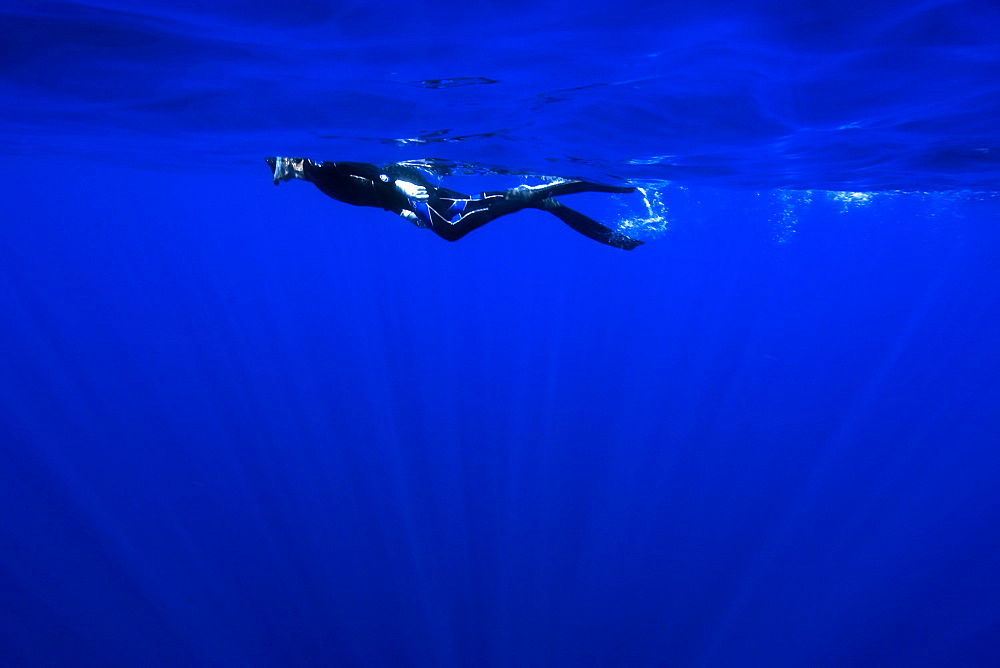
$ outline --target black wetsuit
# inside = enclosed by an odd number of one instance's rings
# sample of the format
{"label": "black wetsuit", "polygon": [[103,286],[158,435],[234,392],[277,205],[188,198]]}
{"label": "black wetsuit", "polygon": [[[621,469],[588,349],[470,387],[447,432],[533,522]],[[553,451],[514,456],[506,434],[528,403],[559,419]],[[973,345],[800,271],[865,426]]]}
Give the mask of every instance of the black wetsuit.
{"label": "black wetsuit", "polygon": [[[417,170],[406,165],[392,164],[381,167],[368,163],[346,162],[325,162],[304,160],[295,178],[311,181],[323,192],[334,199],[354,205],[376,207],[398,214],[420,227],[429,228],[445,240],[454,241],[498,217],[529,208],[546,210],[558,217],[578,232],[607,245],[630,250],[644,243],[609,228],[558,202],[554,196],[588,192],[631,193],[635,188],[608,186],[580,181],[572,181],[536,188],[517,188],[504,191],[485,192],[475,197],[433,185]],[[268,158],[268,163],[274,170],[276,158]]]}

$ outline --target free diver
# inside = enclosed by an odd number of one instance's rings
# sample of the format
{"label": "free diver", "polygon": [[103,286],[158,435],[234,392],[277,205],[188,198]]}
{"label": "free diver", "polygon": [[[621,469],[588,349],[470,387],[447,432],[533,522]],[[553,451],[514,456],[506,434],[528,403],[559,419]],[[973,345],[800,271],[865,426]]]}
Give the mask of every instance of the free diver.
{"label": "free diver", "polygon": [[576,180],[535,187],[521,187],[500,191],[491,191],[472,196],[431,184],[416,168],[400,163],[378,166],[370,163],[321,161],[276,156],[265,159],[271,169],[275,185],[293,179],[310,181],[331,198],[353,205],[375,207],[394,212],[420,228],[428,228],[447,241],[455,241],[496,218],[530,208],[548,211],[578,232],[603,244],[630,251],[644,243],[612,229],[562,204],[554,197],[585,192],[632,193],[636,188],[611,186]]}

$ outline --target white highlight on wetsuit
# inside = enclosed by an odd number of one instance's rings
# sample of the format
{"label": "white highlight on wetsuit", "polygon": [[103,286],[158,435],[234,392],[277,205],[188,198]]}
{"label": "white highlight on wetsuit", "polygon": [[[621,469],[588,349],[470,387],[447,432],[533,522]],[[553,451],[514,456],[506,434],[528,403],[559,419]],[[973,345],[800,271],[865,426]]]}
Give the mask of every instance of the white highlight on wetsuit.
{"label": "white highlight on wetsuit", "polygon": [[[478,213],[488,212],[488,208],[481,208],[470,210],[467,208],[469,203],[477,201],[477,198],[453,198],[443,197],[439,199],[455,202],[462,201],[466,202],[466,207],[462,210],[457,217],[451,219],[447,219],[432,207],[428,207],[430,211],[437,215],[442,221],[454,226],[459,224],[468,216]],[[494,196],[484,196],[478,199],[481,201]],[[502,197],[502,195],[496,195]]]}
{"label": "white highlight on wetsuit", "polygon": [[529,185],[523,184],[518,186],[513,190],[524,190],[531,191],[542,190],[558,185],[571,182],[564,179],[556,179],[550,183],[546,183],[535,185]]}

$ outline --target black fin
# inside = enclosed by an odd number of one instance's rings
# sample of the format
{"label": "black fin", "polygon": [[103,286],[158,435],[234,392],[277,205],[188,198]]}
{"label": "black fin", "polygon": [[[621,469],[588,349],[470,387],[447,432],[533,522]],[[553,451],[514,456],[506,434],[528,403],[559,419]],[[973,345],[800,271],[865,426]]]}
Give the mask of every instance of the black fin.
{"label": "black fin", "polygon": [[582,181],[570,181],[556,184],[540,190],[546,193],[548,197],[552,197],[587,192],[598,192],[626,194],[636,192],[636,187],[629,187],[613,186]]}
{"label": "black fin", "polygon": [[550,200],[544,208],[576,231],[594,240],[607,245],[626,250],[632,250],[637,247],[644,244],[644,242],[627,236],[608,227],[554,200]]}

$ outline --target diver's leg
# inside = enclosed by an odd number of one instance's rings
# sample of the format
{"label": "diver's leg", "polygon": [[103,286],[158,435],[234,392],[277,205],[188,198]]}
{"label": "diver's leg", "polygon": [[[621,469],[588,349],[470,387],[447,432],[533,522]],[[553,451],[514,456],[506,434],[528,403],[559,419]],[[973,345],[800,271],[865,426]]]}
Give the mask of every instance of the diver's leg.
{"label": "diver's leg", "polygon": [[630,237],[605,226],[590,218],[566,206],[554,199],[550,198],[544,201],[543,208],[559,218],[574,230],[592,239],[610,246],[626,250],[632,250],[645,242]]}
{"label": "diver's leg", "polygon": [[[550,212],[578,232],[601,243],[626,250],[631,250],[644,243],[605,226],[548,196],[540,200],[534,197],[529,200],[521,197],[519,189],[505,191],[487,192],[474,199],[454,198],[446,196],[436,198],[430,214],[435,219],[431,227],[441,237],[450,241],[455,241],[472,231],[499,217],[529,208],[536,208]],[[582,182],[572,182],[558,185],[577,188],[570,192],[587,192],[593,184]],[[606,192],[630,192],[634,189],[619,189]],[[440,190],[434,194],[442,195]],[[610,186],[600,186],[606,188],[614,188]]]}
{"label": "diver's leg", "polygon": [[446,240],[455,241],[472,231],[500,217],[523,209],[526,205],[519,203],[513,203],[506,200],[501,193],[484,193],[481,198],[453,199],[445,196],[437,200],[437,205],[431,215],[434,217],[433,231]]}
{"label": "diver's leg", "polygon": [[626,187],[612,186],[582,181],[569,181],[540,187],[518,187],[504,192],[508,200],[524,202],[526,206],[536,206],[543,201],[552,197],[588,192],[596,192],[625,194],[635,192],[635,187]]}
{"label": "diver's leg", "polygon": [[[528,208],[520,204],[507,201],[500,197],[492,197],[486,192],[486,199],[468,201],[466,210],[451,224],[438,224],[433,227],[434,231],[443,238],[450,241],[455,241],[472,231],[501,216]],[[645,243],[605,226],[549,197],[533,207],[550,212],[576,231],[603,244],[626,250],[631,250]]]}

